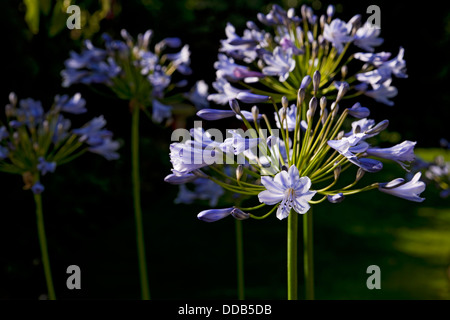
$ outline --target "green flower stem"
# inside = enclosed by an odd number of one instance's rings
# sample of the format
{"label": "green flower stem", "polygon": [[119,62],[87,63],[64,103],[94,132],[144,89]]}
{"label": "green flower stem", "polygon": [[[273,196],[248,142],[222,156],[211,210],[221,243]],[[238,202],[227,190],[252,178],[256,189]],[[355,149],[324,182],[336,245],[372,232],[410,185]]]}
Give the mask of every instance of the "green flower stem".
{"label": "green flower stem", "polygon": [[298,242],[298,214],[292,208],[288,216],[288,220],[287,224],[288,228],[287,235],[287,278],[288,296],[288,300],[298,300],[298,266],[297,262]]}
{"label": "green flower stem", "polygon": [[131,148],[132,154],[132,174],[133,194],[133,198],[136,227],[136,235],[138,254],[139,267],[141,286],[141,295],[143,300],[150,300],[150,295],[148,282],[145,250],[142,217],[140,194],[139,156],[139,119],[140,109],[138,104],[131,100],[130,105],[132,108]]}
{"label": "green flower stem", "polygon": [[304,265],[305,287],[305,296],[306,300],[314,300],[314,272],[313,249],[313,217],[312,206],[309,211],[303,215],[303,226],[304,248]]}
{"label": "green flower stem", "polygon": [[240,300],[245,300],[244,279],[244,264],[243,245],[243,241],[242,220],[235,220],[236,242],[237,276],[238,298]]}
{"label": "green flower stem", "polygon": [[261,220],[266,218],[275,211],[278,207],[278,205],[274,205],[276,206],[273,206],[271,210],[266,214],[262,216],[256,216],[252,214],[249,214],[251,218],[258,220]]}
{"label": "green flower stem", "polygon": [[56,300],[55,292],[54,290],[52,278],[49,258],[45,231],[44,224],[41,194],[35,194],[34,198],[36,206],[37,224],[39,241],[41,250],[42,262],[43,264],[46,281],[49,299],[52,300]]}

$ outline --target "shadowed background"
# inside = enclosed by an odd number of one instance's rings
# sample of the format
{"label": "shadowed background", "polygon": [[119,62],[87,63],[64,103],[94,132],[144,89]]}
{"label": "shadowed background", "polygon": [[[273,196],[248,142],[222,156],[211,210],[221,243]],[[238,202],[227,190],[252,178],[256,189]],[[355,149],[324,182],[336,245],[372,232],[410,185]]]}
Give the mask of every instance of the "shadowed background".
{"label": "shadowed background", "polygon": [[[80,35],[69,31],[49,14],[41,14],[37,33],[25,18],[25,5],[19,1],[1,1],[0,7],[3,36],[3,84],[0,88],[0,101],[5,105],[12,90],[20,97],[39,99],[49,108],[55,94],[80,92],[87,101],[88,115],[79,117],[79,124],[95,115],[104,114],[115,137],[123,142],[120,161],[109,162],[95,155],[86,155],[69,164],[57,168],[55,173],[44,177],[44,213],[49,251],[57,299],[140,299],[140,291],[131,194],[129,141],[131,119],[127,103],[94,92],[84,85],[62,89],[60,73],[71,49],[79,52],[84,37],[90,37],[97,46],[101,44],[101,33],[107,32],[117,39],[123,27],[134,36],[148,29],[154,29],[154,43],[168,36],[177,36],[190,46],[193,75],[190,83],[203,78],[210,86],[215,78],[214,64],[226,24],[231,21],[240,35],[247,20],[256,21],[257,12],[267,13],[272,3],[299,8],[304,2],[322,14],[330,2],[337,7],[336,17],[346,21],[358,13],[367,18],[366,8],[373,3],[381,8],[381,35],[385,41],[379,50],[397,53],[400,46],[404,46],[409,79],[394,79],[393,85],[400,90],[393,108],[363,98],[358,101],[371,109],[371,117],[377,120],[390,119],[390,127],[382,139],[389,145],[405,140],[417,141],[417,148],[435,148],[417,152],[424,158],[432,160],[441,138],[450,138],[448,127],[450,96],[449,84],[450,70],[450,9],[434,2],[415,5],[405,1],[282,1],[144,0],[140,1],[111,1],[112,7],[100,21],[92,21]],[[449,200],[439,198],[431,185],[422,195],[428,199],[419,205],[374,191],[349,197],[343,203],[335,205],[325,203],[314,207],[316,299],[450,299],[450,215]],[[210,224],[197,220],[196,213],[207,208],[207,204],[174,205],[178,187],[164,183],[163,178],[170,172],[169,151],[171,128],[161,128],[143,115],[141,119],[141,173],[145,234],[151,296],[156,299],[236,299],[234,222],[231,218]],[[1,174],[2,218],[0,225],[0,299],[37,299],[46,290],[37,237],[34,205],[31,192],[22,190],[22,177]],[[244,220],[244,244],[246,297],[250,299],[286,299],[286,223],[272,216],[264,221]],[[388,163],[380,174],[364,176],[364,181],[386,181],[405,175],[398,165]],[[66,289],[66,269],[71,263],[81,267],[81,290]],[[366,268],[373,263],[381,268],[381,290],[368,290]],[[90,14],[100,9],[102,1],[73,1]],[[198,118],[187,118],[187,127]],[[225,199],[218,206],[229,206]],[[59,1],[50,1],[52,9]]]}

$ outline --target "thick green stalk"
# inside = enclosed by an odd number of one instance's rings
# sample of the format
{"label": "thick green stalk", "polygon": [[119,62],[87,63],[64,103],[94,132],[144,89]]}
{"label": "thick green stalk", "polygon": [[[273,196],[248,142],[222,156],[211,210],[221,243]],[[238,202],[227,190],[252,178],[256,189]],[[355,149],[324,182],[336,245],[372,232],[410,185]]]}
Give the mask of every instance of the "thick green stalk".
{"label": "thick green stalk", "polygon": [[306,300],[314,300],[314,271],[313,248],[313,220],[312,207],[308,212],[303,215],[303,226],[304,248],[304,265],[305,287],[305,296]]}
{"label": "thick green stalk", "polygon": [[244,264],[243,245],[243,241],[242,220],[235,220],[236,240],[237,267],[237,275],[238,297],[239,300],[245,300],[244,279]]}
{"label": "thick green stalk", "polygon": [[140,109],[137,104],[131,104],[132,110],[131,142],[132,162],[132,173],[133,195],[133,200],[135,216],[136,230],[136,235],[138,255],[139,267],[141,286],[141,294],[143,300],[150,300],[150,295],[148,281],[145,250],[144,239],[142,216],[140,193],[139,157],[139,119]]}
{"label": "thick green stalk", "polygon": [[287,278],[288,296],[288,300],[298,300],[298,266],[297,262],[298,242],[298,214],[292,208],[288,217],[287,248]]}
{"label": "thick green stalk", "polygon": [[49,258],[48,253],[46,237],[44,225],[43,213],[42,204],[42,199],[40,194],[35,194],[34,198],[36,206],[37,224],[39,241],[41,250],[42,262],[43,264],[46,281],[48,292],[48,296],[50,300],[56,300],[55,292],[54,290],[52,278]]}

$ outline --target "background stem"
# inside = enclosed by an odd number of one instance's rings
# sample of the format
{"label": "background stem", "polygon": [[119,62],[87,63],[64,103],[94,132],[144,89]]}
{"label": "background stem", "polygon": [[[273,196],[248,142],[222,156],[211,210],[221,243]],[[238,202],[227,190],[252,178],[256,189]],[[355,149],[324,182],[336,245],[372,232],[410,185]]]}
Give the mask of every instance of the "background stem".
{"label": "background stem", "polygon": [[305,294],[306,300],[314,300],[314,269],[313,246],[313,217],[312,206],[308,212],[303,215],[303,226],[304,248],[304,265],[305,287]]}
{"label": "background stem", "polygon": [[236,243],[237,265],[237,275],[238,295],[238,299],[240,300],[244,300],[245,298],[244,283],[244,265],[243,244],[243,240],[242,221],[240,220],[235,220],[236,238]]}
{"label": "background stem", "polygon": [[288,295],[288,300],[298,300],[298,277],[297,273],[298,269],[297,259],[298,243],[298,214],[292,208],[288,217],[287,254],[287,273]]}
{"label": "background stem", "polygon": [[136,228],[136,236],[138,253],[139,267],[141,286],[141,294],[143,300],[150,300],[150,295],[148,283],[146,260],[144,241],[144,237],[142,219],[142,215],[140,195],[140,186],[139,163],[139,119],[140,109],[138,104],[130,103],[132,108],[132,131],[131,136],[132,166],[133,199],[135,216]]}
{"label": "background stem", "polygon": [[42,202],[41,194],[34,194],[34,198],[36,206],[37,224],[39,241],[41,250],[42,262],[43,264],[46,281],[49,299],[52,300],[56,300],[55,292],[54,290],[51,272],[47,246],[43,215]]}

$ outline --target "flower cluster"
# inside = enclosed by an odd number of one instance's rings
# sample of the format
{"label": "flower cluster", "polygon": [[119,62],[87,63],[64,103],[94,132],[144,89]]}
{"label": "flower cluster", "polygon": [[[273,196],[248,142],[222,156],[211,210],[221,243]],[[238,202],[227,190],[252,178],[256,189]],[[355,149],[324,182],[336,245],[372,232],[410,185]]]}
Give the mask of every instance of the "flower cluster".
{"label": "flower cluster", "polygon": [[[328,200],[332,203],[340,203],[346,196],[373,189],[415,202],[423,201],[419,194],[425,190],[425,182],[419,181],[421,174],[417,173],[409,182],[401,178],[388,182],[373,183],[363,187],[356,187],[366,172],[371,173],[379,172],[383,167],[382,160],[396,161],[407,172],[415,158],[414,149],[416,142],[406,141],[388,148],[381,148],[373,145],[371,139],[387,128],[389,120],[377,122],[368,118],[371,110],[358,104],[341,108],[346,90],[339,90],[336,99],[330,103],[325,96],[320,96],[318,88],[321,83],[321,74],[317,69],[313,74],[312,81],[308,81],[308,75],[301,81],[306,84],[296,91],[297,102],[290,105],[288,98],[283,96],[279,104],[272,96],[267,99],[273,104],[273,120],[256,106],[249,111],[242,110],[236,99],[229,101],[230,110],[202,109],[197,114],[204,119],[216,120],[235,116],[246,124],[247,130],[235,129],[228,130],[226,139],[222,139],[221,130],[196,128],[189,131],[189,139],[170,144],[170,156],[173,167],[171,175],[165,180],[172,183],[189,181],[198,177],[207,178],[229,191],[258,199],[260,204],[249,208],[234,207],[225,209],[213,209],[204,211],[198,216],[200,220],[213,221],[231,214],[240,219],[266,217],[276,210],[276,216],[280,219],[284,219],[293,211],[304,215],[312,205]],[[339,176],[353,167],[356,172],[354,181],[348,185],[339,186]],[[258,216],[244,212],[262,208],[266,206],[273,206],[265,216]],[[351,127],[345,130],[344,125],[350,116]],[[230,174],[224,169],[230,166],[236,170]],[[312,98],[307,98],[307,92],[313,92]],[[272,126],[273,122],[278,128]]]}
{"label": "flower cluster", "polygon": [[[212,84],[217,92],[207,98],[219,104],[226,104],[229,100],[237,99],[247,103],[267,102],[268,96],[278,100],[284,95],[290,101],[295,101],[297,88],[308,86],[312,79],[314,70],[318,70],[322,76],[317,90],[319,94],[331,99],[336,97],[338,90],[343,89],[350,92],[348,98],[363,94],[372,98],[376,101],[390,106],[394,104],[390,99],[397,95],[397,89],[391,85],[393,76],[400,78],[407,78],[404,58],[404,49],[400,48],[398,54],[393,58],[389,52],[375,52],[375,48],[383,43],[383,39],[379,37],[380,29],[368,22],[363,23],[361,15],[356,15],[347,22],[334,18],[335,8],[329,5],[326,15],[317,16],[310,7],[303,5],[299,17],[293,7],[286,11],[278,5],[274,5],[268,14],[258,13],[257,18],[264,27],[260,28],[254,21],[248,21],[242,36],[237,34],[234,26],[228,22],[225,31],[227,38],[222,40],[218,60],[215,64],[217,80]],[[354,49],[354,53],[348,54],[349,48]],[[356,59],[360,63],[348,64]],[[354,74],[349,74],[349,70],[356,70]]]}
{"label": "flower cluster", "polygon": [[112,140],[112,131],[104,129],[106,122],[103,116],[96,117],[80,128],[71,129],[71,121],[63,116],[63,113],[72,114],[81,114],[87,111],[85,107],[86,103],[79,93],[71,97],[66,95],[55,97],[54,102],[49,110],[45,112],[41,102],[30,98],[17,101],[16,94],[12,93],[9,96],[9,104],[5,106],[6,122],[0,125],[0,171],[22,175],[24,183],[24,189],[31,189],[35,194],[43,192],[44,188],[40,181],[40,177],[55,171],[57,166],[73,160],[87,151],[98,154],[109,160],[119,159],[119,155],[116,151],[119,147],[119,142]]}
{"label": "flower cluster", "polygon": [[[64,88],[78,83],[87,84],[103,84],[107,86],[121,99],[132,101],[137,101],[140,107],[145,110],[148,106],[152,105],[152,118],[154,122],[160,123],[166,119],[170,119],[173,112],[173,106],[166,102],[168,99],[167,95],[176,88],[185,87],[188,82],[184,77],[192,73],[190,66],[190,53],[188,44],[183,46],[180,38],[166,38],[155,44],[152,52],[149,47],[153,33],[150,29],[143,34],[139,34],[136,42],[126,30],[121,30],[122,40],[114,40],[107,34],[103,35],[105,48],[96,48],[90,40],[85,40],[82,53],[71,52],[69,59],[65,61],[65,69],[61,72]],[[206,98],[208,94],[208,86],[203,82],[198,82],[190,92],[185,94],[175,94],[170,97],[172,103],[174,98],[181,100],[187,98],[199,108],[208,104]],[[172,53],[164,53],[169,49],[175,49],[180,51]],[[175,72],[179,74],[177,79]]]}
{"label": "flower cluster", "polygon": [[419,158],[413,163],[413,167],[412,172],[417,174],[418,173],[423,173],[424,176],[423,179],[426,184],[434,184],[440,192],[439,193],[440,197],[445,198],[450,197],[450,162],[445,160],[443,156],[439,155],[429,162]]}

